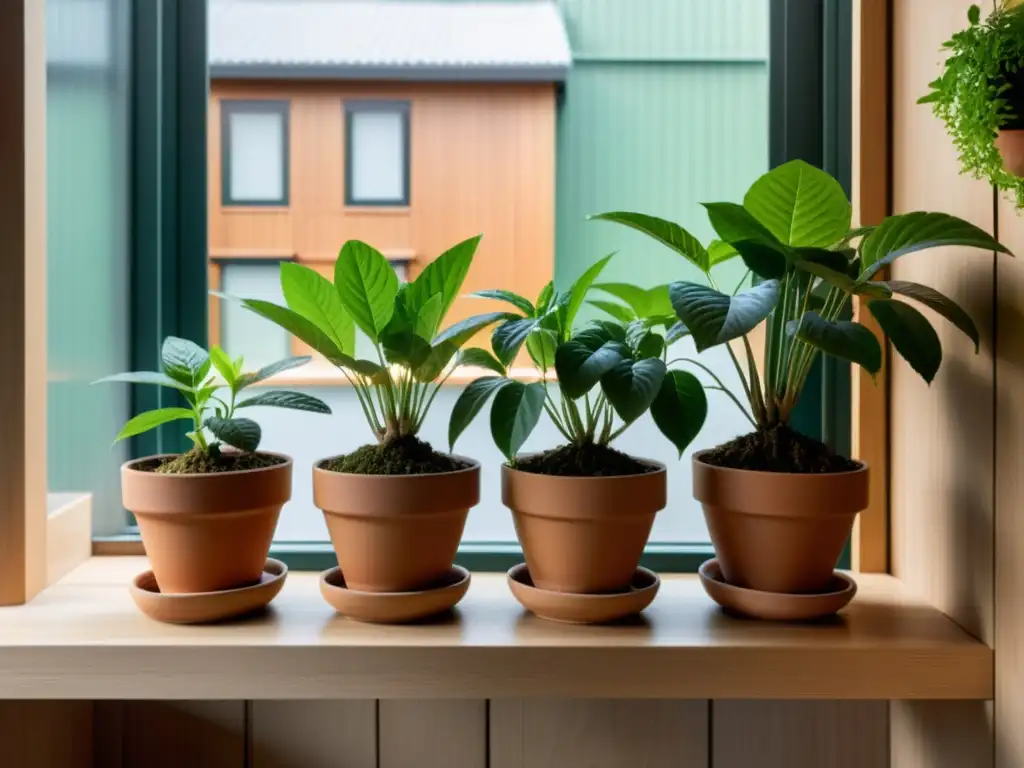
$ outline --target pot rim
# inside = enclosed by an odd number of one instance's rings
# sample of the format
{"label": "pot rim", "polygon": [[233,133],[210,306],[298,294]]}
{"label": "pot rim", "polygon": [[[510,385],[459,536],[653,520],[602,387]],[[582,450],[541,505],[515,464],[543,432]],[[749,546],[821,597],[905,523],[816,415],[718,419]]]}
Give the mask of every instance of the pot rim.
{"label": "pot rim", "polygon": [[[667,467],[664,463],[651,459],[634,456],[627,454],[631,459],[655,468],[650,472],[615,475],[592,476],[588,475],[556,475],[522,470],[509,466],[507,461],[502,462],[501,471],[517,475],[546,478],[552,481],[619,481],[637,478],[656,476],[660,474],[667,474]],[[538,455],[544,452],[534,452],[517,456],[522,458]]]}
{"label": "pot rim", "polygon": [[776,476],[789,479],[804,478],[843,478],[869,471],[869,464],[860,460],[848,459],[859,465],[856,469],[839,472],[816,473],[780,472],[761,470],[734,468],[717,466],[704,461],[700,458],[714,449],[707,449],[693,453],[691,463],[696,464],[709,471],[740,474],[753,474],[765,476]]}
{"label": "pot rim", "polygon": [[236,477],[242,475],[269,472],[276,470],[281,470],[293,464],[293,458],[289,455],[272,451],[256,451],[255,453],[281,458],[285,461],[270,466],[220,472],[167,474],[158,473],[137,469],[135,465],[148,461],[181,456],[181,453],[171,453],[155,454],[126,461],[121,466],[121,471],[141,476],[157,475],[162,478],[167,478],[177,480],[201,478],[228,477]]}
{"label": "pot rim", "polygon": [[393,479],[399,479],[454,476],[479,471],[481,465],[478,460],[463,455],[438,452],[447,457],[465,462],[470,465],[461,469],[444,472],[438,472],[407,474],[372,474],[341,472],[327,469],[321,466],[325,462],[346,454],[336,454],[316,460],[313,464],[314,474],[320,474],[330,477],[336,476],[343,477]]}

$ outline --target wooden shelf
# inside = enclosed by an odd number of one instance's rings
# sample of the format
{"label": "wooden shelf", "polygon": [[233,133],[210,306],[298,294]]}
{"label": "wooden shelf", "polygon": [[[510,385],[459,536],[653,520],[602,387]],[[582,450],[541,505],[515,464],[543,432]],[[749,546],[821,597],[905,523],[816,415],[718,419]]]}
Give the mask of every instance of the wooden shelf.
{"label": "wooden shelf", "polygon": [[159,625],[138,613],[126,589],[131,576],[147,567],[144,557],[92,558],[26,606],[0,609],[0,698],[282,699],[524,697],[803,699],[990,699],[993,692],[993,652],[935,609],[908,594],[898,580],[888,576],[859,574],[860,594],[841,616],[830,622],[803,626],[747,621],[725,616],[707,599],[695,576],[666,576],[660,593],[643,618],[619,627],[579,627],[554,624],[526,614],[507,591],[503,574],[477,574],[456,614],[433,624],[399,627],[364,625],[336,616],[319,595],[317,573],[293,572],[268,614],[238,623],[201,627]]}

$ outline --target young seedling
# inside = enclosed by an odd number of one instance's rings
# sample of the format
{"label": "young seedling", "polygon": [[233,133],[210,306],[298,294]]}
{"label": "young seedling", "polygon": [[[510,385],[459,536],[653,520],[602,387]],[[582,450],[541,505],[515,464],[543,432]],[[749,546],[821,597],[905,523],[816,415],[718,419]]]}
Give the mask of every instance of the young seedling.
{"label": "young seedling", "polygon": [[[259,405],[330,414],[330,408],[319,399],[303,393],[288,391],[265,391],[243,399],[238,398],[244,390],[281,372],[301,366],[310,361],[309,356],[289,357],[265,366],[254,372],[243,372],[243,359],[239,357],[233,360],[217,345],[208,352],[193,342],[169,336],[163,343],[161,353],[163,372],[133,372],[111,375],[95,382],[119,382],[156,385],[178,390],[188,407],[168,407],[147,411],[130,419],[117,435],[116,442],[137,435],[173,421],[184,420],[193,422],[187,435],[193,444],[192,450],[181,458],[181,470],[198,466],[213,472],[221,457],[221,443],[246,453],[255,453],[261,440],[261,427],[253,420],[235,413]],[[211,371],[220,374],[220,381]]]}

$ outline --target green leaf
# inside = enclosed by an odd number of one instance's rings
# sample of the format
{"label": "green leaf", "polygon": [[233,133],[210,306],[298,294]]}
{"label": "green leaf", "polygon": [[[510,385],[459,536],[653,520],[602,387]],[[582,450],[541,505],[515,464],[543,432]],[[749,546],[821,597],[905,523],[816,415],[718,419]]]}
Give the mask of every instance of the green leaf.
{"label": "green leaf", "polygon": [[506,368],[487,350],[479,348],[470,348],[461,351],[457,361],[457,365],[473,366],[488,369],[502,376],[506,375]]}
{"label": "green leaf", "polygon": [[601,379],[602,390],[616,412],[624,422],[630,423],[637,419],[649,408],[657,395],[666,373],[666,366],[661,359],[646,359],[637,361],[623,359],[608,371]]}
{"label": "green leaf", "polygon": [[824,265],[799,259],[795,262],[796,268],[820,278],[828,283],[849,293],[877,298],[889,298],[893,292],[883,282],[859,282],[849,277],[845,273],[836,271]]}
{"label": "green leaf", "polygon": [[210,358],[213,365],[228,386],[233,387],[238,375],[230,358],[223,350],[220,346],[215,344],[210,351]]}
{"label": "green leaf", "polygon": [[443,341],[430,347],[427,354],[412,370],[413,376],[421,382],[430,382],[435,380],[448,364],[458,351],[458,347],[451,341]]}
{"label": "green leaf", "polygon": [[650,293],[644,289],[628,283],[601,283],[592,286],[597,290],[607,293],[626,303],[636,316],[644,316],[650,313],[652,301]]}
{"label": "green leaf", "polygon": [[923,304],[944,317],[965,334],[974,342],[976,353],[980,347],[980,338],[978,330],[971,317],[958,305],[950,298],[930,287],[913,282],[897,280],[891,280],[883,284],[893,292],[913,299]]}
{"label": "green leaf", "polygon": [[326,334],[341,352],[350,355],[355,352],[355,327],[351,316],[345,308],[338,291],[332,283],[318,272],[306,266],[283,261],[280,265],[280,278],[282,290],[288,307],[306,319]]}
{"label": "green leaf", "polygon": [[528,317],[535,315],[535,309],[533,303],[527,299],[511,291],[503,290],[482,290],[469,294],[470,297],[485,298],[493,299],[503,301],[512,305],[521,311]]}
{"label": "green leaf", "polygon": [[549,281],[541,290],[535,302],[535,316],[543,315],[547,310],[553,296],[554,296],[553,281]]}
{"label": "green leaf", "polygon": [[592,215],[589,219],[615,222],[639,231],[660,242],[685,258],[704,272],[708,272],[711,265],[708,252],[696,237],[677,224],[660,218],[644,214],[618,211]]}
{"label": "green leaf", "polygon": [[968,20],[971,25],[975,25],[979,23],[981,14],[981,8],[976,4],[972,4],[968,10]]}
{"label": "green leaf", "polygon": [[684,451],[699,433],[706,419],[708,406],[705,390],[698,379],[692,373],[675,370],[667,373],[650,408],[652,418],[663,435],[675,445],[681,458]]}
{"label": "green leaf", "polygon": [[291,334],[334,363],[344,354],[326,334],[310,321],[290,309],[266,301],[254,299],[241,299],[242,305],[251,311],[271,321]]}
{"label": "green leaf", "polygon": [[754,274],[763,279],[781,279],[787,272],[789,265],[789,257],[776,246],[759,240],[737,240],[734,244],[744,263]]}
{"label": "green leaf", "polygon": [[177,407],[170,407],[143,412],[131,419],[126,423],[117,436],[115,442],[143,433],[161,425],[176,420],[193,419],[193,412],[189,409]]}
{"label": "green leaf", "polygon": [[556,333],[547,329],[540,328],[528,336],[526,342],[527,350],[534,363],[540,368],[545,371],[553,367],[555,362],[555,355],[558,342]]}
{"label": "green leaf", "polygon": [[290,391],[268,391],[242,401],[237,404],[237,408],[257,406],[267,406],[319,413],[330,414],[331,410],[329,406],[318,398],[302,393]]}
{"label": "green leaf", "polygon": [[852,212],[852,208],[839,182],[826,172],[798,159],[782,164],[763,175],[749,188],[742,205],[782,243],[791,246],[808,246],[825,247],[836,243],[849,231]]}
{"label": "green leaf", "polygon": [[629,307],[613,302],[601,300],[588,300],[587,303],[599,309],[619,321],[625,323],[629,322],[637,317],[635,311]]}
{"label": "green leaf", "polygon": [[429,342],[435,335],[441,318],[442,304],[442,295],[438,292],[428,299],[418,311],[412,324],[414,333]]}
{"label": "green leaf", "polygon": [[174,379],[193,388],[199,387],[209,370],[211,365],[208,353],[201,347],[189,340],[176,337],[168,336],[163,343],[161,351],[162,360],[167,374]]}
{"label": "green leaf", "polygon": [[629,350],[619,342],[609,341],[596,346],[582,337],[572,339],[558,346],[555,355],[555,367],[562,394],[572,399],[577,399],[592,389],[608,371],[625,358],[630,357]]}
{"label": "green leaf", "polygon": [[492,334],[492,348],[497,358],[507,367],[511,365],[525,340],[538,324],[538,320],[531,318],[520,318],[506,321],[497,327]]}
{"label": "green leaf", "polygon": [[243,374],[238,380],[235,391],[239,391],[255,383],[266,380],[284,371],[303,366],[313,359],[309,356],[294,356],[279,360],[264,366],[255,372]]}
{"label": "green leaf", "polygon": [[671,344],[691,334],[686,325],[682,321],[678,321],[669,328],[665,336],[665,344]]}
{"label": "green leaf", "polygon": [[570,331],[579,309],[582,305],[587,293],[596,279],[615,253],[606,256],[591,266],[575,281],[569,290],[569,296],[563,321],[563,328],[567,336]]}
{"label": "green leaf", "polygon": [[779,300],[779,283],[775,280],[768,280],[731,296],[698,284],[681,282],[673,284],[670,289],[671,299],[677,314],[692,334],[698,351],[727,342],[746,334],[768,317]]}
{"label": "green leaf", "polygon": [[422,363],[431,352],[431,346],[429,342],[410,330],[397,333],[387,333],[381,337],[381,341],[386,359],[391,363],[413,368]]}
{"label": "green leaf", "polygon": [[787,326],[787,332],[794,335],[800,340],[826,353],[846,361],[857,363],[874,376],[882,367],[882,349],[874,334],[864,326],[858,323],[845,321],[828,321],[815,312],[806,312],[800,320],[791,321]]}
{"label": "green leaf", "polygon": [[983,230],[957,217],[942,213],[914,212],[887,218],[861,244],[861,269],[860,281],[867,281],[885,265],[906,254],[934,247],[956,245],[1009,253],[1008,249]]}
{"label": "green leaf", "polygon": [[543,411],[545,396],[544,386],[539,381],[524,385],[523,381],[508,381],[497,391],[491,411],[491,433],[496,445],[510,462],[525,442],[537,424]]}
{"label": "green leaf", "polygon": [[742,205],[728,202],[720,203],[706,203],[702,204],[707,211],[711,223],[716,232],[723,241],[733,245],[741,241],[755,241],[765,245],[772,246],[781,251],[782,243]]}
{"label": "green leaf", "polygon": [[478,235],[461,242],[444,252],[430,263],[406,289],[406,305],[411,314],[416,316],[433,296],[439,294],[441,298],[436,322],[425,337],[429,340],[436,334],[440,323],[447,314],[458,295],[469,269],[482,236]]}
{"label": "green leaf", "polygon": [[[384,256],[366,243],[350,239],[343,246],[335,266],[335,285],[345,307],[355,323],[375,344],[393,316],[399,283],[395,271]],[[433,290],[418,304],[406,306],[411,310],[420,306],[437,290]]]}
{"label": "green leaf", "polygon": [[172,388],[187,392],[193,392],[191,387],[171,378],[165,374],[156,372],[130,372],[111,375],[92,382],[93,384],[115,382],[143,384],[150,384]]}
{"label": "green leaf", "polygon": [[710,242],[707,249],[709,258],[709,264],[712,267],[725,262],[739,255],[739,252],[731,245],[721,240],[716,239]]}
{"label": "green leaf", "polygon": [[261,427],[254,421],[247,418],[240,418],[224,419],[217,417],[209,417],[204,424],[219,440],[242,451],[253,452],[258,448],[261,437]]}
{"label": "green leaf", "polygon": [[445,341],[450,341],[460,348],[482,330],[488,326],[498,322],[520,319],[519,315],[507,312],[490,312],[465,319],[454,324],[440,333],[434,340],[435,345]]}
{"label": "green leaf", "polygon": [[453,406],[450,417],[448,435],[450,450],[454,450],[454,446],[458,438],[469,425],[492,394],[513,381],[502,377],[482,377],[468,384]]}
{"label": "green leaf", "polygon": [[936,374],[941,363],[942,353],[941,344],[937,334],[928,321],[920,312],[908,304],[892,299],[881,299],[868,301],[868,308],[901,356],[930,384]]}
{"label": "green leaf", "polygon": [[640,337],[634,348],[634,358],[641,359],[661,357],[665,347],[665,341],[661,335],[648,331]]}

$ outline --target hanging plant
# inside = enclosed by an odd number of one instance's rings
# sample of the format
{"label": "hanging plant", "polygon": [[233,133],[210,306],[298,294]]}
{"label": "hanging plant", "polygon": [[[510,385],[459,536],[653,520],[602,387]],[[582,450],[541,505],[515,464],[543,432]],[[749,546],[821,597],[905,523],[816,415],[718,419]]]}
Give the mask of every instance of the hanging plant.
{"label": "hanging plant", "polygon": [[968,11],[969,26],[953,35],[943,46],[949,53],[942,75],[930,84],[931,91],[917,101],[921,104],[931,104],[935,114],[943,120],[960,156],[962,172],[988,181],[1000,189],[1016,194],[1017,208],[1024,207],[1024,65],[1024,5],[1008,1],[982,22],[980,6],[972,5]]}

